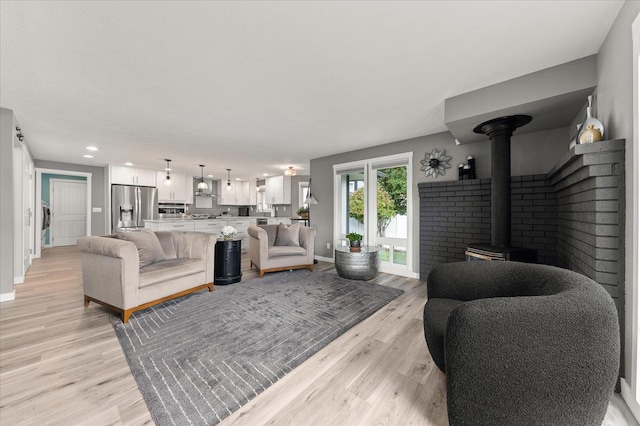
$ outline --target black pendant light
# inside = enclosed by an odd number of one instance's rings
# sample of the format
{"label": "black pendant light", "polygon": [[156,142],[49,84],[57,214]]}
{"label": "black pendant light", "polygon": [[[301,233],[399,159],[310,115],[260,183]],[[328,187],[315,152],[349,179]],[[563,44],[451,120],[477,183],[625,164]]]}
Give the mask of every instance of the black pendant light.
{"label": "black pendant light", "polygon": [[166,163],[167,161],[166,172],[166,177],[164,181],[164,184],[168,186],[171,185],[170,170],[171,170],[170,165],[171,160],[169,159],[165,159]]}

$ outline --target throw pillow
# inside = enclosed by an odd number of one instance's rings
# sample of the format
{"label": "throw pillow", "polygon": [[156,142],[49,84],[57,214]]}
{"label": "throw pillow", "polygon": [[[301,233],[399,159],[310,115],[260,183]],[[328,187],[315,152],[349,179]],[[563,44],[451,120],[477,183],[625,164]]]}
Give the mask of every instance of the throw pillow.
{"label": "throw pillow", "polygon": [[158,238],[154,232],[146,228],[141,228],[143,229],[132,231],[116,231],[116,235],[121,239],[132,242],[135,244],[139,254],[139,264],[140,268],[159,261],[165,260],[165,256]]}
{"label": "throw pillow", "polygon": [[295,246],[299,247],[299,237],[300,227],[298,224],[292,225],[288,225],[281,223],[278,226],[276,238],[274,246]]}

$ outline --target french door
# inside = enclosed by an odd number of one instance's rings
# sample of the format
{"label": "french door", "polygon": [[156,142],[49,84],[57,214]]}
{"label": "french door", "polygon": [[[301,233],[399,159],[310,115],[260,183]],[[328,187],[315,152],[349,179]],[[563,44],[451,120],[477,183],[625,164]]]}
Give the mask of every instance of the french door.
{"label": "french door", "polygon": [[334,183],[335,208],[334,217],[335,228],[334,245],[347,245],[346,234],[353,232],[363,235],[363,244],[379,247],[380,271],[411,276],[412,271],[411,202],[408,191],[411,186],[411,166],[412,152],[390,156],[374,158],[350,163],[334,165],[335,178]]}

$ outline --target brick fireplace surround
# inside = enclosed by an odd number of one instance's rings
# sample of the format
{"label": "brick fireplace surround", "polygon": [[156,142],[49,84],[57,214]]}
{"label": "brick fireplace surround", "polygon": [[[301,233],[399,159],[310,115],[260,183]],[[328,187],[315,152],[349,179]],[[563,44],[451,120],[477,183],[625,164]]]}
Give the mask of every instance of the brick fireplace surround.
{"label": "brick fireplace surround", "polygon": [[[536,249],[539,263],[559,266],[579,272],[597,281],[609,292],[617,305],[621,327],[624,323],[624,214],[625,209],[624,168],[625,140],[613,140],[577,146],[565,154],[553,169],[546,174],[511,177],[512,246]],[[459,181],[426,182],[418,184],[420,200],[420,279],[425,281],[431,269],[441,263],[465,260],[464,250],[469,243],[491,244],[490,226],[491,178]]]}

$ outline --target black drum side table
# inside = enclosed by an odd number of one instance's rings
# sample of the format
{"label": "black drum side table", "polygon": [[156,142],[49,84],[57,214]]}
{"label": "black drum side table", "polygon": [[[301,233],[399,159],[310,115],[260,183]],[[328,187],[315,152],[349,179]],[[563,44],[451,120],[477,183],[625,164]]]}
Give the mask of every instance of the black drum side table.
{"label": "black drum side table", "polygon": [[218,239],[215,245],[214,266],[214,285],[225,285],[240,282],[242,274],[241,271],[241,238],[235,238],[231,240]]}

